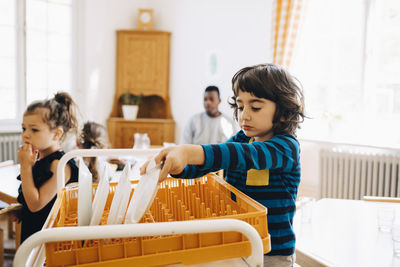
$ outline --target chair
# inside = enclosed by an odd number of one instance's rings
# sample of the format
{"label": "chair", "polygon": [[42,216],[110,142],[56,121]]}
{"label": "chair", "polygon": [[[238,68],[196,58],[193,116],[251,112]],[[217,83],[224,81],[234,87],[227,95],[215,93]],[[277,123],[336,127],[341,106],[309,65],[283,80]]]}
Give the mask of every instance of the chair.
{"label": "chair", "polygon": [[[6,213],[8,212],[3,212],[7,217],[7,228],[8,238],[10,239],[14,238],[14,233],[15,235],[15,245],[16,247],[14,251],[14,249],[4,248],[4,233],[3,229],[0,229],[0,256],[1,260],[0,261],[0,266],[4,266],[1,262],[3,260],[4,256],[4,252],[9,253],[15,253],[16,249],[18,248],[20,244],[21,224],[19,223],[14,223],[12,222],[10,216]],[[1,162],[0,163],[0,168],[12,166],[14,164],[14,160],[9,160]],[[8,206],[9,208],[9,203],[6,203],[2,201],[0,201],[1,202],[0,207],[1,205],[1,209],[7,209]],[[15,225],[15,230],[13,229],[14,227]]]}
{"label": "chair", "polygon": [[380,202],[387,202],[396,203],[400,203],[400,198],[388,197],[369,196],[363,196],[363,200],[365,201]]}

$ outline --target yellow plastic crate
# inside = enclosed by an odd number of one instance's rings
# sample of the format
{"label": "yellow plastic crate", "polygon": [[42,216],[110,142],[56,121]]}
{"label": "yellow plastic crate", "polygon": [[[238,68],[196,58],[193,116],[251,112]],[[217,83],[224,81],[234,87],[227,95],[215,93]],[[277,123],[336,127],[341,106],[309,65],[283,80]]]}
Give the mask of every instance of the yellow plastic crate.
{"label": "yellow plastic crate", "polygon": [[[239,257],[246,257],[251,255],[251,244],[243,234],[235,232],[218,232],[216,233],[182,234],[176,235],[89,240],[85,241],[81,240],[46,243],[46,266],[70,266],[86,264],[100,266],[156,266],[179,263],[188,265]],[[270,251],[270,238],[267,228],[266,208],[236,189],[214,174],[209,174],[201,178],[193,179],[168,179],[161,184],[153,204],[140,222],[144,223],[227,218],[237,219],[247,222],[255,228],[262,238],[264,254]],[[77,188],[63,188],[56,202],[47,227],[72,227],[77,226]],[[109,194],[104,212],[100,223],[105,225],[117,183],[111,183]],[[93,185],[93,194],[97,186]],[[231,200],[233,195],[235,200]]]}

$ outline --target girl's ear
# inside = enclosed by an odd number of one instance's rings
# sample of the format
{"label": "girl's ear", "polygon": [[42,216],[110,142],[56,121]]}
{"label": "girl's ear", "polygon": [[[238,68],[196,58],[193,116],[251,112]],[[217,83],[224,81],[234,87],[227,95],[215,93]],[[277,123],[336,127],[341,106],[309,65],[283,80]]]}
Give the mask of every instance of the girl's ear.
{"label": "girl's ear", "polygon": [[63,135],[64,131],[63,131],[62,127],[58,127],[55,129],[54,140],[60,140]]}
{"label": "girl's ear", "polygon": [[286,120],[283,116],[280,118],[280,122],[285,122]]}

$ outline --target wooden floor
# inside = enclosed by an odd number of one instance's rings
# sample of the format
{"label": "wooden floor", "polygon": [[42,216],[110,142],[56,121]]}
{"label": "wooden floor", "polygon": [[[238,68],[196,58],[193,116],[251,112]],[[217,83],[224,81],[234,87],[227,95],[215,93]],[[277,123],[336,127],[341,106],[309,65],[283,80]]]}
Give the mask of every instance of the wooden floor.
{"label": "wooden floor", "polygon": [[[15,240],[13,239],[8,239],[7,226],[7,221],[6,216],[0,216],[0,228],[3,229],[4,237],[4,248],[7,249],[15,249]],[[4,256],[4,265],[2,266],[8,267],[12,267],[13,260],[14,256],[14,254],[9,254],[5,253]]]}

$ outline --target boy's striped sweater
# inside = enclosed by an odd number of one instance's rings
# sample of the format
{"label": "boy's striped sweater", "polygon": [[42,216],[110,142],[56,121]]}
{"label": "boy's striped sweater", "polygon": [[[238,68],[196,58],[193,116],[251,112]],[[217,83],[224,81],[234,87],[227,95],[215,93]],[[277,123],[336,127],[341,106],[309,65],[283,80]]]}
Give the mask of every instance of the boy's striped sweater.
{"label": "boy's striped sweater", "polygon": [[[222,169],[227,170],[226,180],[230,184],[268,208],[268,230],[271,236],[271,242],[272,250],[266,255],[292,255],[295,251],[295,236],[293,228],[293,218],[296,210],[295,203],[298,188],[300,181],[300,150],[298,141],[293,135],[287,134],[278,134],[267,141],[263,142],[256,141],[249,143],[250,138],[245,135],[243,131],[239,131],[236,135],[229,139],[226,143],[207,145],[202,145],[205,153],[205,161],[204,165],[188,165],[181,174],[173,177],[194,178],[202,176],[210,172]],[[250,168],[258,170],[269,169],[269,184],[265,186],[254,186],[246,185],[247,172]]]}

